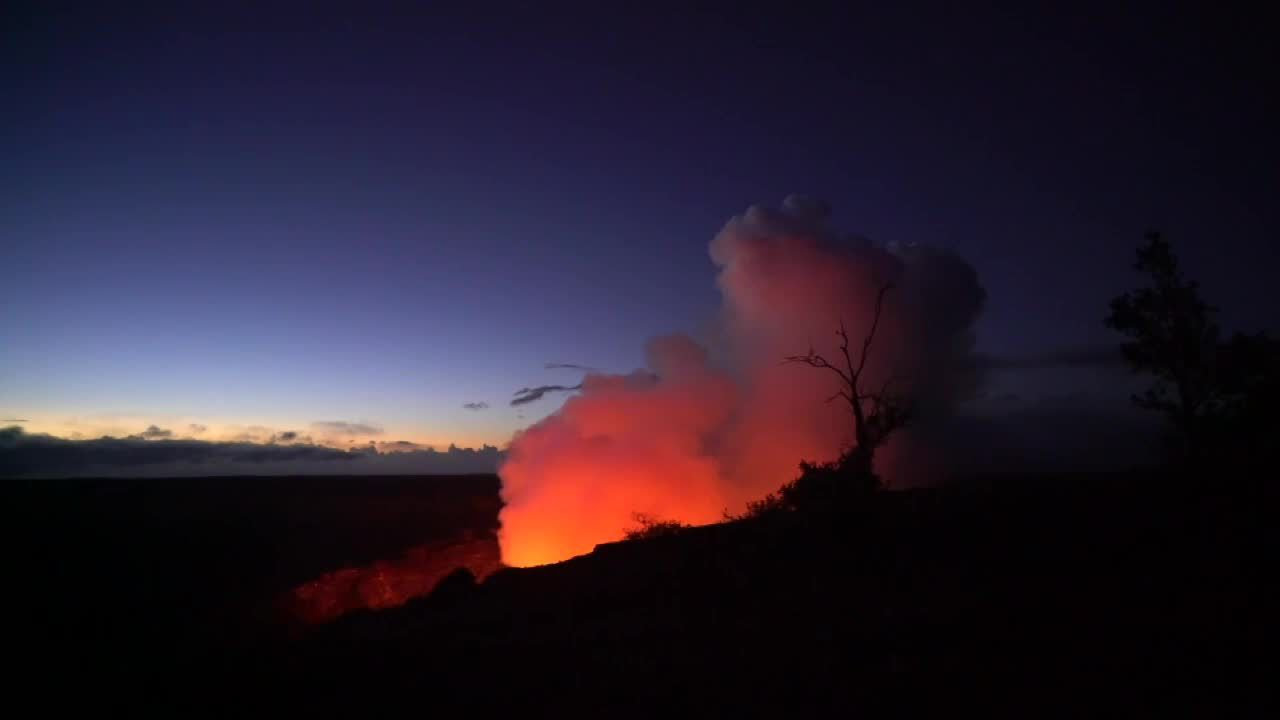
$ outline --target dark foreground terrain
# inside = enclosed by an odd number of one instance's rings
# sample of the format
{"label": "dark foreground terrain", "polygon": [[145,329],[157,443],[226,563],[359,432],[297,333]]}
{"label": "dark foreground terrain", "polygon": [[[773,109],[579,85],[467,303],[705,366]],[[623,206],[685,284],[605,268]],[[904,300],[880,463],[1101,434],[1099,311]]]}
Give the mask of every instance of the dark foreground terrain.
{"label": "dark foreground terrain", "polygon": [[477,585],[466,572],[452,575],[430,596],[389,610],[352,612],[324,625],[299,625],[279,606],[281,594],[337,568],[363,566],[470,529],[472,542],[490,542],[497,505],[493,478],[184,481],[180,490],[139,482],[9,486],[5,491],[14,553],[35,566],[9,572],[9,594],[22,602],[9,618],[26,663],[9,678],[48,708],[78,703],[103,711],[351,717],[494,710],[634,715],[695,709],[719,715],[820,710],[955,713],[975,706],[1022,717],[1048,714],[1266,716],[1275,677],[1275,594],[1264,585],[1276,550],[1276,494],[1257,485],[1225,492],[1156,475],[973,482],[949,488],[884,494],[842,511],[698,528],[670,537],[601,546],[590,555],[544,568],[499,570]]}
{"label": "dark foreground terrain", "polygon": [[11,647],[30,660],[10,676],[61,687],[44,700],[143,704],[207,683],[221,695],[237,687],[236,673],[245,660],[274,652],[306,634],[309,622],[331,618],[355,607],[381,607],[402,602],[410,591],[427,588],[454,568],[432,566],[430,559],[459,560],[459,547],[486,558],[490,570],[497,565],[498,480],[496,476],[256,477],[0,481],[0,509],[7,552],[4,572]]}

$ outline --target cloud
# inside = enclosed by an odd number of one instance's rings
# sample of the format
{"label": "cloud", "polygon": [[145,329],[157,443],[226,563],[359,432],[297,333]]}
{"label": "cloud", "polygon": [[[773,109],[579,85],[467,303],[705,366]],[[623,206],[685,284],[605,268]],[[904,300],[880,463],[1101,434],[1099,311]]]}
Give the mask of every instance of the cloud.
{"label": "cloud", "polygon": [[255,465],[304,460],[338,461],[351,459],[347,452],[324,447],[307,445],[276,446],[239,442],[211,442],[187,439],[163,439],[149,440],[141,436],[122,438],[105,437],[92,440],[69,440],[45,434],[26,434],[19,426],[0,429],[0,476],[67,476],[145,466],[182,464],[198,466],[209,474],[217,474],[218,466],[231,463]]}
{"label": "cloud", "polygon": [[545,363],[545,369],[566,369],[577,370],[589,373],[597,373],[601,371],[593,367],[571,363]]}
{"label": "cloud", "polygon": [[493,474],[505,456],[504,452],[493,446],[485,445],[480,448],[461,448],[452,444],[444,452],[423,446],[408,447],[414,444],[403,440],[390,443],[380,443],[375,448],[365,448],[361,459],[353,464],[358,472],[373,474]]}
{"label": "cloud", "polygon": [[208,429],[206,425],[196,423],[188,424],[188,429],[190,433],[195,434],[199,434],[204,433]]}
{"label": "cloud", "polygon": [[273,440],[281,442],[291,442],[297,440],[299,436],[296,431],[286,431],[276,435]]}
{"label": "cloud", "polygon": [[164,429],[152,424],[140,434],[142,438],[149,439],[171,438],[174,434],[172,430]]}
{"label": "cloud", "polygon": [[380,441],[376,443],[370,443],[380,452],[404,452],[418,450],[424,450],[431,449],[427,446],[404,440],[398,440],[396,441]]}
{"label": "cloud", "polygon": [[20,418],[3,418],[0,422],[4,422],[21,423],[29,422],[29,420]]}
{"label": "cloud", "polygon": [[264,444],[244,442],[214,442],[192,439],[101,438],[90,440],[71,440],[44,434],[28,434],[19,426],[0,427],[0,477],[48,478],[53,477],[183,477],[224,475],[423,474],[470,474],[495,472],[504,455],[497,447],[462,448],[452,445],[444,452],[403,440],[356,446],[351,451],[312,444]]}
{"label": "cloud", "polygon": [[464,403],[462,407],[469,410],[476,411],[484,410],[489,408],[488,402],[472,402]]}
{"label": "cloud", "polygon": [[384,432],[382,428],[372,424],[342,421],[315,421],[310,426],[317,431],[329,434],[352,435],[379,435]]}
{"label": "cloud", "polygon": [[549,392],[570,392],[582,389],[583,383],[572,386],[556,385],[546,385],[534,387],[526,387],[519,390],[513,394],[513,398],[510,402],[510,406],[518,406],[530,403],[540,399]]}
{"label": "cloud", "polygon": [[1104,345],[1063,348],[1043,353],[1001,356],[983,355],[979,357],[979,362],[988,370],[1030,370],[1053,369],[1116,368],[1124,366],[1124,359],[1120,346]]}
{"label": "cloud", "polygon": [[264,426],[254,425],[245,427],[239,432],[226,439],[234,442],[256,443],[270,442],[275,438],[276,434],[274,429]]}

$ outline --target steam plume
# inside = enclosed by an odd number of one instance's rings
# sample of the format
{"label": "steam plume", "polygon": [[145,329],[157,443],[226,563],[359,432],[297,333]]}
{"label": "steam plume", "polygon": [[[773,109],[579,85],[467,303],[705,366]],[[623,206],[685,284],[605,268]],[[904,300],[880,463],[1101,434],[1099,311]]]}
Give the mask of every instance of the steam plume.
{"label": "steam plume", "polygon": [[[889,281],[896,287],[885,309],[865,375],[875,388],[887,382],[912,395],[924,417],[943,414],[978,387],[980,366],[974,357],[972,327],[986,298],[973,269],[957,256],[932,248],[887,246],[833,232],[826,205],[792,196],[778,210],[756,206],[729,221],[709,244],[723,300],[716,336],[704,344],[680,335],[652,339],[646,347],[646,368],[627,375],[587,374],[579,392],[554,413],[514,437],[503,467],[502,553],[507,564],[528,565],[555,561],[590,551],[596,543],[617,539],[635,512],[695,524],[713,522],[792,478],[799,459],[830,460],[853,440],[846,408],[824,402],[834,391],[829,374],[779,362],[782,357],[812,348],[831,357],[836,345],[834,331],[843,320],[852,338],[863,338],[871,323],[876,294]],[[911,472],[910,437],[902,437],[878,457],[878,470],[890,479]]]}

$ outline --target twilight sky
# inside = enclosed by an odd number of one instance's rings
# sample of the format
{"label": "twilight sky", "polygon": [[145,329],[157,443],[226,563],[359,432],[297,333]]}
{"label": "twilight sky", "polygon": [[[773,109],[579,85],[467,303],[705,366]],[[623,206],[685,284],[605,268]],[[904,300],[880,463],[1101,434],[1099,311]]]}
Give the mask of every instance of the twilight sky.
{"label": "twilight sky", "polygon": [[1128,260],[1146,228],[1162,228],[1231,327],[1274,327],[1280,161],[1274,90],[1264,79],[1280,58],[1257,17],[1204,18],[1151,8],[1070,14],[875,9],[790,12],[776,2],[762,10],[568,13],[463,3],[464,9],[380,11],[350,4],[345,12],[186,10],[93,3],[69,12],[35,3],[9,11],[3,41],[0,225],[0,423],[67,437],[133,434],[153,425],[181,436],[260,441],[291,431],[333,444],[406,441],[420,444],[503,445],[514,431],[557,407],[559,398],[509,408],[510,394],[524,385],[577,383],[582,374],[544,365],[572,362],[618,372],[640,365],[646,337],[705,327],[719,302],[706,244],[730,216],[799,191],[828,201],[840,226],[883,242],[943,244],[972,262],[988,292],[979,348],[997,357],[1041,356],[1114,342],[1100,323],[1109,297],[1132,284]]}

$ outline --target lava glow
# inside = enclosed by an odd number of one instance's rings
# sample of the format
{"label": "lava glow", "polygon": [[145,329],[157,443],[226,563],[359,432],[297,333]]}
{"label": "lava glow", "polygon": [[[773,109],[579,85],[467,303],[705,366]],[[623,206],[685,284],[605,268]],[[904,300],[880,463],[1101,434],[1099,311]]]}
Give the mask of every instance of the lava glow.
{"label": "lava glow", "polygon": [[411,599],[429,594],[445,577],[458,568],[467,568],[480,580],[501,567],[497,546],[492,537],[480,538],[467,535],[458,540],[418,546],[410,549],[398,561],[381,561],[369,566],[344,568],[328,573],[294,588],[289,595],[288,602],[292,614],[304,623],[312,624],[329,622],[349,612],[360,609],[386,609],[402,605]]}
{"label": "lava glow", "polygon": [[[503,482],[500,540],[504,562],[516,566],[546,564],[591,551],[596,544],[618,539],[636,513],[692,524],[715,522],[791,478],[800,459],[832,459],[850,439],[849,420],[840,404],[824,402],[834,391],[826,374],[779,363],[780,358],[814,347],[820,353],[834,352],[833,331],[843,321],[853,338],[865,335],[879,288],[892,281],[895,294],[885,310],[865,377],[877,385],[890,379],[932,409],[944,408],[972,385],[972,327],[985,297],[972,268],[952,254],[920,248],[895,249],[836,235],[827,225],[827,210],[814,202],[792,198],[779,211],[756,207],[730,221],[709,246],[723,297],[722,321],[707,344],[682,336],[661,337],[647,344],[647,368],[628,375],[589,374],[581,390],[557,411],[514,437],[500,474]],[[899,467],[879,469],[891,477]]]}

